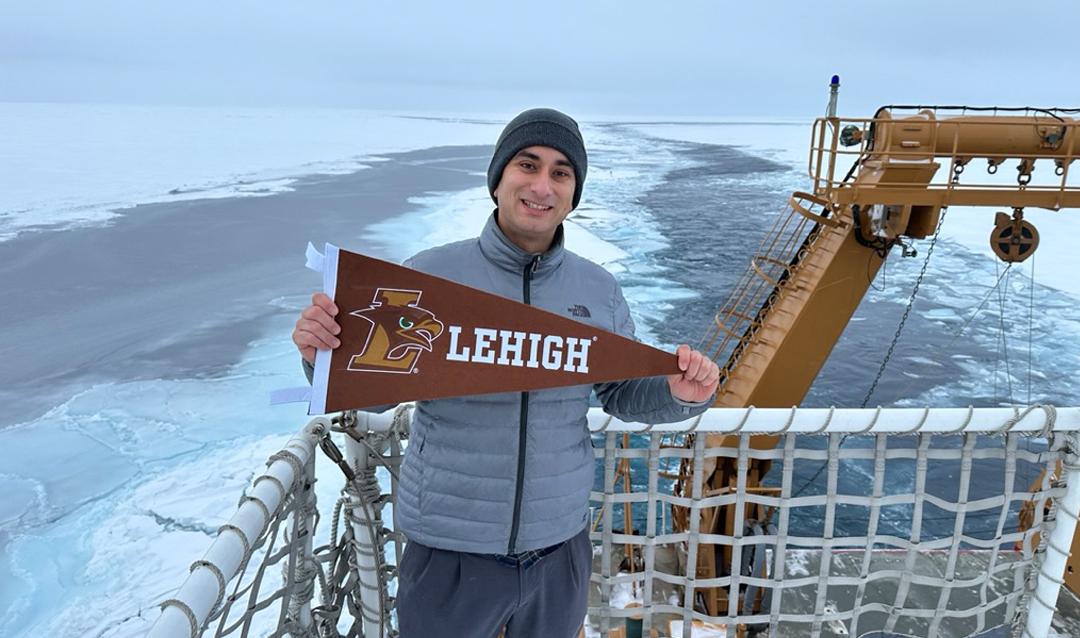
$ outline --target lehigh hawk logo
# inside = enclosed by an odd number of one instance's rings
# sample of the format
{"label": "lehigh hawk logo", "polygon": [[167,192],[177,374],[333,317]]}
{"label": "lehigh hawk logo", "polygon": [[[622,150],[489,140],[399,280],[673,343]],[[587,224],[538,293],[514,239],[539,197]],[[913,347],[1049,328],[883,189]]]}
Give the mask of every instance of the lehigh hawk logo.
{"label": "lehigh hawk logo", "polygon": [[422,350],[431,352],[431,343],[443,333],[443,324],[429,311],[418,306],[422,291],[378,288],[369,308],[349,313],[370,322],[370,329],[362,351],[351,357],[348,367],[350,371],[402,373],[408,374],[412,372]]}

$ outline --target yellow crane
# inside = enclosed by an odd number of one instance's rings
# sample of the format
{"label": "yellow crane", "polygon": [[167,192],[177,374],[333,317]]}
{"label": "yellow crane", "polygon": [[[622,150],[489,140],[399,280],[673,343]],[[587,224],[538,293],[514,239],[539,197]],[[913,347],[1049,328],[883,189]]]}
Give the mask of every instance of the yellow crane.
{"label": "yellow crane", "polygon": [[[1037,250],[1038,231],[1023,215],[1028,207],[1056,210],[1080,207],[1080,188],[1069,185],[1069,169],[1080,152],[1080,110],[947,107],[882,107],[872,118],[846,119],[835,117],[835,98],[826,117],[814,121],[808,161],[812,190],[792,193],[788,210],[768,233],[730,297],[718,312],[701,348],[722,366],[716,407],[789,407],[800,403],[891,250],[900,245],[907,252],[906,240],[934,237],[949,206],[992,207],[998,209],[988,240],[997,257],[1008,262],[1021,262]],[[734,459],[712,458],[705,463],[705,497],[734,491],[738,477]],[[731,564],[730,547],[717,557],[715,546],[701,545],[698,554],[698,577],[722,576],[723,565]],[[703,532],[733,534],[734,506],[703,512]],[[737,602],[719,588],[705,591],[698,602],[709,615],[720,615]],[[770,462],[751,459],[746,481],[749,490],[778,497],[780,489],[761,486]],[[1080,544],[1075,541],[1064,581],[1069,588],[1080,593]],[[692,466],[684,460],[675,493],[688,493]],[[707,447],[738,445],[736,436],[708,435]],[[776,447],[778,436],[755,436],[750,445],[757,450]],[[677,531],[687,529],[687,510],[673,507],[673,523]],[[743,519],[767,520],[772,513],[750,504]],[[1007,181],[995,175],[1006,162],[1017,170],[1015,180]],[[981,162],[991,177],[970,179]],[[1040,177],[1052,170],[1053,178]]]}

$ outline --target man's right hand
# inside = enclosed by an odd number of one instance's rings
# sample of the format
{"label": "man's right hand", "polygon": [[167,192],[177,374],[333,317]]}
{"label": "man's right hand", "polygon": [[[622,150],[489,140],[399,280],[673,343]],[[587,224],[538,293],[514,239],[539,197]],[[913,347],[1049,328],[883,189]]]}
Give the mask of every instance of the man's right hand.
{"label": "man's right hand", "polygon": [[338,313],[338,308],[330,298],[323,293],[315,293],[312,297],[312,304],[303,310],[292,334],[292,339],[304,360],[313,365],[317,349],[334,349],[340,345],[340,340],[335,336],[340,333],[341,328],[334,318]]}

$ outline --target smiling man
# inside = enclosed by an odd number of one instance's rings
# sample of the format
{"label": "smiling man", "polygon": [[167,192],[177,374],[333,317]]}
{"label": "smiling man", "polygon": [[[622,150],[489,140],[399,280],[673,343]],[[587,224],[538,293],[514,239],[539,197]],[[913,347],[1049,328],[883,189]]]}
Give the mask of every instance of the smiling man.
{"label": "smiling man", "polygon": [[[517,393],[492,394],[417,402],[411,427],[410,442],[400,473],[396,525],[409,539],[398,572],[397,611],[401,638],[494,638],[505,627],[506,638],[576,638],[585,616],[592,563],[588,499],[593,482],[594,460],[586,416],[593,391],[607,412],[625,421],[659,423],[685,420],[709,407],[720,376],[715,363],[683,344],[676,352],[682,374]],[[513,119],[499,137],[487,174],[489,191],[497,206],[479,237],[426,250],[404,262],[406,266],[491,292],[633,338],[634,328],[626,302],[614,277],[601,267],[565,249],[562,220],[579,204],[587,170],[587,155],[577,122],[552,109],[531,109]],[[321,292],[302,314],[292,335],[310,378],[316,349],[338,347],[337,307]]]}
{"label": "smiling man", "polygon": [[500,204],[498,211],[498,226],[509,240],[531,253],[542,253],[550,247],[556,230],[575,205],[580,196],[573,166],[562,152],[549,147],[531,146],[516,153],[504,167],[502,177],[494,191],[494,197]]}

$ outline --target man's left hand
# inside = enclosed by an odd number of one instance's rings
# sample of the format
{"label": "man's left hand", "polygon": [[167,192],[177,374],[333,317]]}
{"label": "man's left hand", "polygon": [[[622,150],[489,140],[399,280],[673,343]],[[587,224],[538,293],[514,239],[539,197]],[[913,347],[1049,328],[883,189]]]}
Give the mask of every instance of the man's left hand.
{"label": "man's left hand", "polygon": [[716,390],[719,382],[719,369],[717,364],[698,351],[692,349],[684,344],[677,348],[678,365],[682,373],[666,376],[672,396],[685,402],[692,403],[700,403],[710,398]]}

